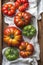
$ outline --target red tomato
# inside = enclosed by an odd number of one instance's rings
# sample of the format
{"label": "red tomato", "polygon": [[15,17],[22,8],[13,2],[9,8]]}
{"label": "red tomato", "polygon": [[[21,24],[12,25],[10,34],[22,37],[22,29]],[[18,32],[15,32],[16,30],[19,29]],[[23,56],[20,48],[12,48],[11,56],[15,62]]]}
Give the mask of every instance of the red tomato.
{"label": "red tomato", "polygon": [[17,0],[18,4],[19,2],[19,8],[18,6],[19,11],[24,11],[29,7],[29,3],[28,0]]}
{"label": "red tomato", "polygon": [[9,45],[10,46],[19,46],[21,41],[22,41],[22,34],[20,30],[15,27],[7,27],[4,31],[3,41]]}
{"label": "red tomato", "polygon": [[17,14],[14,18],[14,22],[17,26],[21,28],[29,24],[32,16],[30,13],[26,12],[21,12],[17,13]]}
{"label": "red tomato", "polygon": [[14,15],[16,10],[15,6],[14,6],[11,4],[4,4],[2,8],[2,11],[5,15],[12,16]]}
{"label": "red tomato", "polygon": [[33,54],[34,50],[34,46],[31,44],[27,42],[21,42],[21,45],[19,46],[20,52],[20,56],[24,58],[26,58]]}

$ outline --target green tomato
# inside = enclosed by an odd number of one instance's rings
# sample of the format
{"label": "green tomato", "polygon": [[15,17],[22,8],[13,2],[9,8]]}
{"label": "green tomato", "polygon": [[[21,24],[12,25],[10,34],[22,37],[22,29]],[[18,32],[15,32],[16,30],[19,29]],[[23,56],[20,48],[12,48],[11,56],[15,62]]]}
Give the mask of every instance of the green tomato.
{"label": "green tomato", "polygon": [[17,48],[13,48],[11,47],[5,50],[5,55],[7,59],[7,60],[11,61],[15,60],[19,57],[19,53]]}
{"label": "green tomato", "polygon": [[23,34],[24,35],[30,38],[31,38],[36,34],[36,30],[34,26],[33,25],[29,25],[24,27],[22,32]]}

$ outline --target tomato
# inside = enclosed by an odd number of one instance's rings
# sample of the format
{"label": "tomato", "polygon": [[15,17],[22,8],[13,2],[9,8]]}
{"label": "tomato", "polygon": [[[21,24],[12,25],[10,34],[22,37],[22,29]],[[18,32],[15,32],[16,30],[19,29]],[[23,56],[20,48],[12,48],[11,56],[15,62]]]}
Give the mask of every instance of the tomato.
{"label": "tomato", "polygon": [[8,59],[6,60],[12,61],[17,59],[18,57],[19,59],[19,53],[17,48],[10,47],[6,49],[4,53],[6,58]]}
{"label": "tomato", "polygon": [[27,8],[28,10],[29,4],[28,0],[16,0],[16,2],[14,2],[14,6],[17,7],[15,8],[22,12],[23,10],[24,12]]}
{"label": "tomato", "polygon": [[25,26],[22,31],[22,34],[25,36],[29,37],[31,40],[36,34],[36,30],[34,26],[30,25],[26,26]]}
{"label": "tomato", "polygon": [[16,9],[14,5],[10,4],[4,4],[2,8],[3,15],[4,14],[9,16],[13,16],[15,13]]}
{"label": "tomato", "polygon": [[19,7],[19,11],[25,11],[28,7],[28,3],[25,3],[25,4]]}
{"label": "tomato", "polygon": [[22,40],[22,34],[20,30],[15,27],[7,27],[4,31],[3,41],[9,45],[10,46],[18,46]]}
{"label": "tomato", "polygon": [[17,26],[21,28],[29,24],[31,20],[32,15],[30,13],[26,12],[19,12],[19,14],[18,12],[14,18],[14,22]]}
{"label": "tomato", "polygon": [[24,11],[29,7],[29,3],[28,0],[17,0],[18,4],[19,2],[19,8],[18,6],[19,11]]}
{"label": "tomato", "polygon": [[19,46],[20,54],[21,57],[26,58],[33,54],[34,50],[34,46],[31,44],[27,42],[23,42],[25,41],[21,42],[21,45]]}

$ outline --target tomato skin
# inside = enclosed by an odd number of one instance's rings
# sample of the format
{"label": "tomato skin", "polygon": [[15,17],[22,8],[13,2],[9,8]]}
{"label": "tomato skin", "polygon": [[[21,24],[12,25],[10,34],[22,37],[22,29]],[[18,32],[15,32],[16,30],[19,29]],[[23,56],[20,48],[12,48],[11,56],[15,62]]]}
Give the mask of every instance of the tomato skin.
{"label": "tomato skin", "polygon": [[10,10],[9,12],[8,10],[8,16],[12,16],[14,14],[14,10]]}
{"label": "tomato skin", "polygon": [[33,53],[34,49],[34,48],[32,44],[29,44],[26,49],[26,51],[32,51]]}
{"label": "tomato skin", "polygon": [[9,7],[12,7],[12,4],[8,4]]}
{"label": "tomato skin", "polygon": [[19,14],[18,12],[14,18],[14,22],[17,26],[21,28],[29,24],[31,20],[32,15],[30,13],[26,12],[19,12]]}
{"label": "tomato skin", "polygon": [[2,5],[6,8],[8,8],[8,4],[6,4]]}
{"label": "tomato skin", "polygon": [[7,15],[8,13],[8,11],[6,10],[2,12]]}
{"label": "tomato skin", "polygon": [[29,42],[23,42],[25,41],[21,42],[21,45],[19,47],[20,50],[23,50],[27,47],[28,43]]}
{"label": "tomato skin", "polygon": [[20,53],[21,57],[26,58],[28,57],[28,52],[21,51]]}
{"label": "tomato skin", "polygon": [[3,15],[4,14],[8,16],[13,16],[15,13],[16,9],[14,5],[10,4],[4,4],[2,8]]}
{"label": "tomato skin", "polygon": [[17,0],[17,1],[20,5],[21,1],[21,0]]}
{"label": "tomato skin", "polygon": [[21,0],[21,2],[25,3],[29,1],[27,0]]}
{"label": "tomato skin", "polygon": [[8,16],[11,16],[12,15],[11,11],[8,11]]}
{"label": "tomato skin", "polygon": [[17,8],[15,9],[19,8],[20,4],[20,3],[16,1],[14,4],[14,6]]}
{"label": "tomato skin", "polygon": [[2,11],[6,10],[8,8],[4,7],[3,7]]}
{"label": "tomato skin", "polygon": [[15,27],[8,27],[4,30],[4,34],[3,41],[9,45],[10,46],[19,46],[21,41],[22,41],[23,37],[22,39],[22,32],[18,29]]}

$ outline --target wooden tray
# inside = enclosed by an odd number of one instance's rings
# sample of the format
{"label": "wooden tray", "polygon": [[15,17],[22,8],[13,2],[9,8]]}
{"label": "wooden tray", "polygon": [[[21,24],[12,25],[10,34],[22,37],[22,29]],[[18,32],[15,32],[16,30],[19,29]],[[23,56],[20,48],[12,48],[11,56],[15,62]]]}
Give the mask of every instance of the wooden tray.
{"label": "wooden tray", "polygon": [[[1,54],[2,49],[6,47],[8,45],[4,44],[3,43],[3,38],[2,40],[3,36],[3,29],[9,25],[6,25],[3,20],[3,16],[1,12],[1,6],[4,2],[8,2],[10,0],[0,0],[0,65],[2,65],[2,52]],[[40,21],[38,21],[39,33],[38,37],[40,46],[41,51],[40,54],[40,58],[41,58],[39,62],[38,60],[39,64],[39,65],[43,65],[43,13],[42,16],[42,20]],[[13,1],[14,1],[15,0],[13,0]]]}

